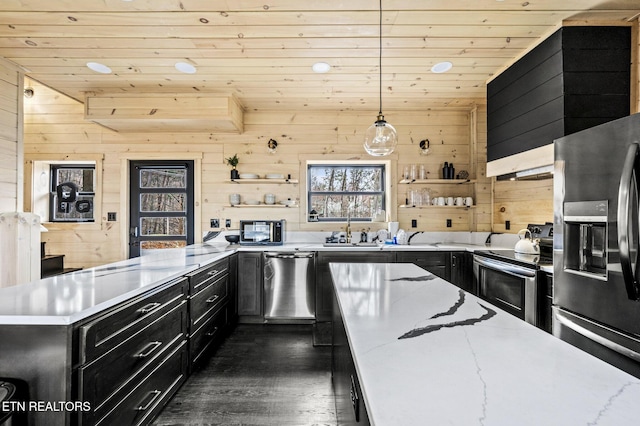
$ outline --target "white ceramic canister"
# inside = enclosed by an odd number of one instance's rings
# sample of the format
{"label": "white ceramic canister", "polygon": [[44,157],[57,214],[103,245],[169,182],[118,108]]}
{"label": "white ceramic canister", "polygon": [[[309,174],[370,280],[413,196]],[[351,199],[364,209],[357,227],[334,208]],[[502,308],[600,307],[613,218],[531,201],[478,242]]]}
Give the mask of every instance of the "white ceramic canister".
{"label": "white ceramic canister", "polygon": [[232,206],[239,205],[240,203],[240,194],[230,194],[229,197],[229,201]]}

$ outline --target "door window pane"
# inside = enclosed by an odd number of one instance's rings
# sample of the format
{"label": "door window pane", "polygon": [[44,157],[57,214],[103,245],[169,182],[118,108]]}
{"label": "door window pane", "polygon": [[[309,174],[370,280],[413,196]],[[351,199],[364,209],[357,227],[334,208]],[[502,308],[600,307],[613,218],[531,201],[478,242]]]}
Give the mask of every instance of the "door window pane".
{"label": "door window pane", "polygon": [[175,169],[168,168],[164,169],[140,169],[140,188],[186,188],[186,169]]}
{"label": "door window pane", "polygon": [[170,236],[186,235],[186,217],[142,217],[140,221],[141,223],[141,236],[161,236],[172,235]]}
{"label": "door window pane", "polygon": [[145,193],[140,195],[140,212],[186,212],[186,193]]}
{"label": "door window pane", "polygon": [[187,245],[185,240],[165,240],[161,241],[142,241],[140,244],[141,251],[150,250],[160,249],[177,248],[181,248]]}

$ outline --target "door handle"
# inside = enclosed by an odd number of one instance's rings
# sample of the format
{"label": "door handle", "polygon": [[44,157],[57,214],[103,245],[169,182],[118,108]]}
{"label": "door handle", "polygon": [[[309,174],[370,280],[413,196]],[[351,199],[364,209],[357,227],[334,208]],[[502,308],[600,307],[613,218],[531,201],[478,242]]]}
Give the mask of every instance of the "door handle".
{"label": "door handle", "polygon": [[[637,277],[638,267],[635,274],[632,267],[631,250],[628,233],[631,209],[632,189],[632,183],[637,180],[638,175],[636,172],[637,166],[637,162],[640,146],[638,143],[634,143],[629,146],[622,170],[618,194],[618,209],[617,213],[618,235],[618,241],[620,262],[628,298],[632,300],[638,300],[640,296],[640,287]],[[636,211],[639,206],[633,206]]]}
{"label": "door handle", "polygon": [[138,227],[136,226],[130,228],[130,236],[132,237],[136,237],[136,239],[139,235],[138,234]]}

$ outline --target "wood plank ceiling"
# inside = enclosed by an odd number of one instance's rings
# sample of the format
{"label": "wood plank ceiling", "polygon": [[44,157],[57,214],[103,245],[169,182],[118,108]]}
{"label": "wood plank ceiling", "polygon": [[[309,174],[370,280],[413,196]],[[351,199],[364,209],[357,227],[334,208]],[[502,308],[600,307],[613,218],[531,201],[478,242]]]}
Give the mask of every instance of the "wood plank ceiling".
{"label": "wood plank ceiling", "polygon": [[[83,102],[85,93],[197,92],[234,93],[246,110],[355,110],[377,112],[379,99],[379,13],[377,0],[1,0],[0,5],[0,56],[23,67],[27,76]],[[638,19],[640,0],[383,0],[382,65],[383,111],[451,106],[464,107],[485,102],[486,81],[564,22],[619,24]],[[430,72],[431,66],[441,61],[452,61],[453,69],[443,75]],[[99,62],[111,68],[112,74],[101,74],[86,68],[87,62]],[[324,74],[313,73],[310,66],[319,60],[331,64],[331,70]],[[196,74],[184,74],[173,68],[178,61],[194,65]]]}

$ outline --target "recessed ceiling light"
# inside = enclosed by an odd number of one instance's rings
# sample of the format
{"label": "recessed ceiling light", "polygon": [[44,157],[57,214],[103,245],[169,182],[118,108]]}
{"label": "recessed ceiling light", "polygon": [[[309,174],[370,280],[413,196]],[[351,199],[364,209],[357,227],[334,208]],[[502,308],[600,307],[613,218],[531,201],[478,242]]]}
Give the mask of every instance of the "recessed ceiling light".
{"label": "recessed ceiling light", "polygon": [[87,67],[96,72],[106,74],[110,74],[112,71],[109,67],[103,64],[95,62],[88,62],[86,65]]}
{"label": "recessed ceiling light", "polygon": [[313,64],[312,69],[314,72],[319,73],[324,73],[328,72],[331,68],[331,67],[328,63],[324,62],[318,62]]}
{"label": "recessed ceiling light", "polygon": [[447,61],[443,62],[441,62],[436,64],[431,68],[431,72],[436,73],[443,73],[449,71],[452,67],[452,63]]}
{"label": "recessed ceiling light", "polygon": [[183,62],[176,62],[175,67],[178,71],[189,74],[192,74],[196,73],[196,69],[193,65]]}

